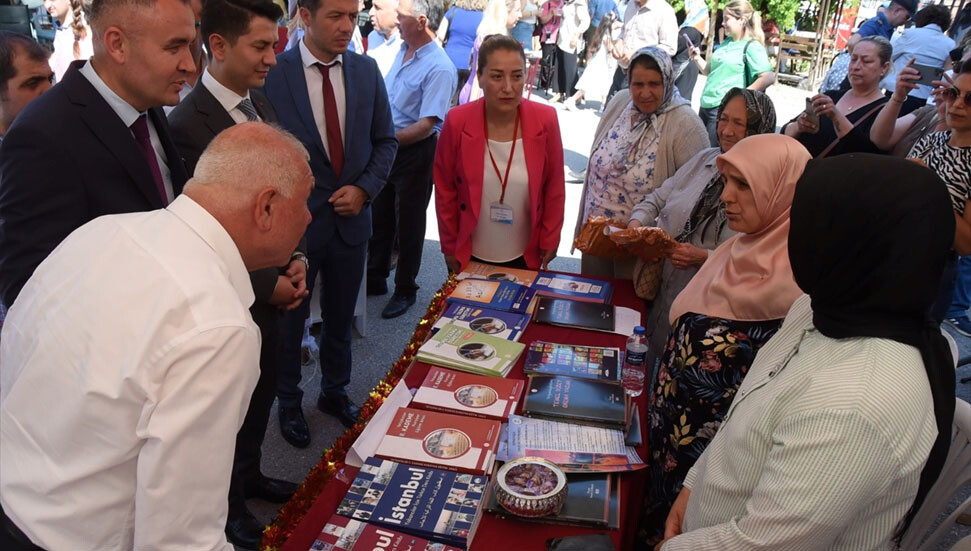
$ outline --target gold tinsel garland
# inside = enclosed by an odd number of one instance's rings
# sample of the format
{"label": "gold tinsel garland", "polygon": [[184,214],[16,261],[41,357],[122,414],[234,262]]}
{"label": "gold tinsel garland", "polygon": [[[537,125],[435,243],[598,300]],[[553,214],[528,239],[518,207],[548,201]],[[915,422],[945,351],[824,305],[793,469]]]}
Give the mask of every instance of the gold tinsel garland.
{"label": "gold tinsel garland", "polygon": [[276,551],[284,544],[312,506],[316,498],[343,465],[346,454],[366,425],[404,374],[414,359],[419,347],[423,344],[432,326],[446,305],[446,299],[457,283],[454,276],[450,276],[432,299],[426,312],[419,321],[411,339],[400,356],[382,380],[371,391],[361,410],[359,422],[344,432],[335,442],[333,446],[324,452],[320,461],[309,473],[291,499],[285,504],[271,524],[265,528],[262,543],[262,551]]}

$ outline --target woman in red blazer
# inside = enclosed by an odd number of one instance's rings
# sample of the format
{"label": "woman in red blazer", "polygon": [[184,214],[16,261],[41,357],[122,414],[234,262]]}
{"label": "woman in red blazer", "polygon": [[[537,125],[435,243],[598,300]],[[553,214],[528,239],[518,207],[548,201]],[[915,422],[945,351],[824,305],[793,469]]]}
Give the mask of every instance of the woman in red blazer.
{"label": "woman in red blazer", "polygon": [[445,120],[437,147],[434,166],[435,195],[441,247],[450,272],[460,272],[471,259],[512,267],[543,269],[555,257],[563,222],[565,198],[563,152],[557,115],[553,108],[523,99],[525,56],[521,45],[509,36],[496,35],[486,39],[480,47],[477,74],[484,96],[477,101],[453,108]]}

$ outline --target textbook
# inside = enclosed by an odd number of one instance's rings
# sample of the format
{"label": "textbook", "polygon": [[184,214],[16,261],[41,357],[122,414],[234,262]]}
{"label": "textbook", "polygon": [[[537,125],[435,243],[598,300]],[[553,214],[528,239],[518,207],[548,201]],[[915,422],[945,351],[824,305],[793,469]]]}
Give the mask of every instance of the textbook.
{"label": "textbook", "polygon": [[521,284],[527,286],[531,285],[538,275],[537,271],[522,269],[508,268],[475,261],[470,261],[464,270],[458,274],[457,279],[461,280],[469,278],[495,280],[499,281],[503,280]]}
{"label": "textbook", "polygon": [[451,324],[445,324],[435,335],[420,347],[416,356],[419,361],[475,374],[497,377],[504,377],[512,368],[524,349],[525,345]]}
{"label": "textbook", "polygon": [[337,510],[337,514],[422,538],[466,549],[472,542],[481,517],[481,504],[488,481],[488,477],[457,473],[440,469],[412,466],[371,457],[366,460]]}
{"label": "textbook", "polygon": [[485,510],[501,518],[506,518],[552,524],[560,524],[589,527],[608,528],[611,514],[611,497],[616,491],[613,475],[608,473],[580,474],[567,474],[567,486],[566,499],[562,508],[556,515],[536,518],[526,518],[517,516],[506,511],[498,502],[495,491],[495,481],[489,485],[485,503]]}
{"label": "textbook", "polygon": [[529,380],[524,401],[523,413],[527,416],[626,430],[629,421],[628,402],[624,389],[620,385],[565,376],[534,375]]}
{"label": "textbook", "polygon": [[513,341],[518,341],[530,319],[529,315],[490,309],[482,307],[458,303],[454,303],[449,305],[432,327],[433,334],[442,328],[445,324],[450,324],[508,340]]}
{"label": "textbook", "polygon": [[542,341],[534,341],[527,347],[524,371],[527,375],[540,374],[568,376],[620,384],[621,380],[621,352],[619,348],[605,347],[594,347],[553,343]]}
{"label": "textbook", "polygon": [[613,291],[612,286],[609,282],[588,278],[573,274],[567,274],[540,272],[536,279],[531,286],[537,295],[567,298],[579,301],[605,303],[609,302]]}
{"label": "textbook", "polygon": [[398,409],[396,416],[375,451],[375,457],[410,464],[450,470],[479,475],[484,475],[492,470],[501,428],[500,421],[403,407]]}
{"label": "textbook", "polygon": [[508,281],[502,281],[486,280],[469,278],[459,282],[447,298],[448,303],[460,303],[475,306],[486,307],[497,310],[519,313],[529,313],[535,292],[529,287]]}
{"label": "textbook", "polygon": [[377,526],[334,514],[323,528],[310,548],[310,551],[460,551],[457,547],[447,546],[391,529]]}
{"label": "textbook", "polygon": [[411,407],[456,414],[499,420],[506,420],[510,414],[514,412],[521,398],[525,384],[524,380],[479,376],[431,366],[426,377],[412,399]]}
{"label": "textbook", "polygon": [[615,307],[610,304],[579,301],[575,300],[542,296],[537,298],[535,317],[535,322],[559,326],[613,332],[615,328]]}

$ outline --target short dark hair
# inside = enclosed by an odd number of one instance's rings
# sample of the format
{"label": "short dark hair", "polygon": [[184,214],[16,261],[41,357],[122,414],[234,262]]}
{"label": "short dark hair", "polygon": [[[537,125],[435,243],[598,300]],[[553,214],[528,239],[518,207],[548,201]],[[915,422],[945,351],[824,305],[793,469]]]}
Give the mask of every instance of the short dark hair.
{"label": "short dark hair", "polygon": [[14,61],[17,55],[25,55],[33,61],[40,62],[46,62],[50,54],[31,38],[14,32],[6,31],[0,31],[0,93],[5,97],[8,90],[8,81],[16,76]]}
{"label": "short dark hair", "polygon": [[499,34],[486,37],[481,43],[478,54],[477,69],[477,74],[481,75],[488,62],[488,57],[497,50],[502,50],[511,51],[519,54],[525,67],[526,61],[526,56],[522,44],[518,41],[508,36]]}
{"label": "short dark hair", "polygon": [[298,0],[297,6],[305,8],[312,14],[316,13],[320,6],[321,0]]}
{"label": "short dark hair", "polygon": [[[127,5],[137,5],[151,8],[155,7],[158,0],[91,0],[90,5],[84,8],[89,24],[99,32],[103,30],[101,20],[105,14],[116,8]],[[188,5],[190,0],[178,0],[183,4]]]}
{"label": "short dark hair", "polygon": [[284,16],[281,8],[271,0],[205,0],[202,11],[200,31],[202,35],[204,44],[209,48],[210,38],[213,34],[218,34],[234,45],[241,36],[248,32],[252,18],[261,17],[276,22]]}
{"label": "short dark hair", "polygon": [[933,4],[925,7],[916,13],[914,17],[914,23],[916,27],[923,27],[930,24],[937,24],[944,33],[950,28],[952,20],[950,9],[941,4]]}

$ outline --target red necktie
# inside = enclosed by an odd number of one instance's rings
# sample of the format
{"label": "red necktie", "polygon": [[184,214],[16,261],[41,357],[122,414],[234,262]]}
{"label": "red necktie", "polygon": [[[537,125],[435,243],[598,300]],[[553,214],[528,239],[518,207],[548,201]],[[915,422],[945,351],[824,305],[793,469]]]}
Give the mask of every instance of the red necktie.
{"label": "red necktie", "polygon": [[152,144],[147,122],[147,116],[143,113],[130,127],[136,139],[138,145],[149,166],[156,186],[158,190],[164,206],[167,206],[169,202],[154,148]]}
{"label": "red necktie", "polygon": [[322,75],[323,81],[324,114],[329,151],[332,167],[338,178],[340,177],[344,160],[344,152],[338,112],[333,87],[329,75],[330,66],[318,63],[316,64]]}

